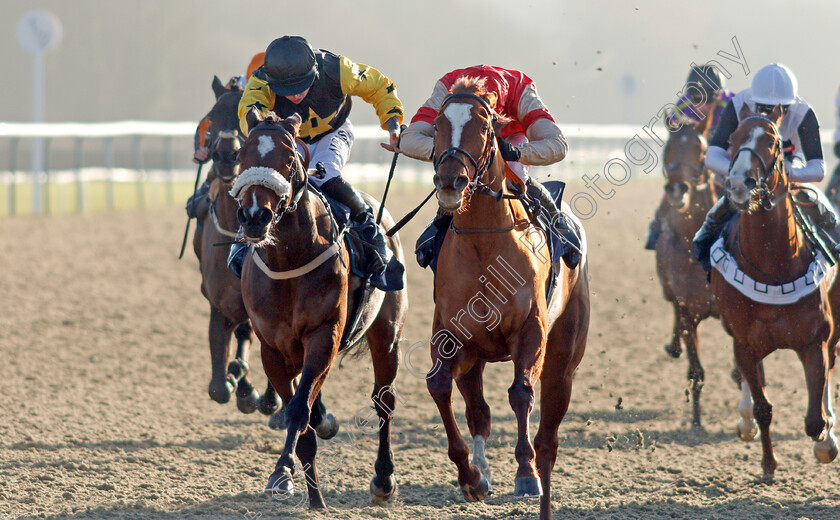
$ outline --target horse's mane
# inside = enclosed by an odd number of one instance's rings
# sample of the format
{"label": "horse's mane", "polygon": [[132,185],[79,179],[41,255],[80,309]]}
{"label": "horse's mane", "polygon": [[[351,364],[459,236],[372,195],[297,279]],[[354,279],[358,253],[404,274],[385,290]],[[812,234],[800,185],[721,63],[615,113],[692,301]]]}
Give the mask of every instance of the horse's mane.
{"label": "horse's mane", "polygon": [[497,123],[503,125],[512,121],[512,119],[498,113],[497,106],[498,94],[493,93],[488,90],[486,84],[486,78],[471,76],[465,76],[457,79],[449,90],[449,94],[463,93],[475,95],[483,99],[489,104],[496,114],[497,118]]}

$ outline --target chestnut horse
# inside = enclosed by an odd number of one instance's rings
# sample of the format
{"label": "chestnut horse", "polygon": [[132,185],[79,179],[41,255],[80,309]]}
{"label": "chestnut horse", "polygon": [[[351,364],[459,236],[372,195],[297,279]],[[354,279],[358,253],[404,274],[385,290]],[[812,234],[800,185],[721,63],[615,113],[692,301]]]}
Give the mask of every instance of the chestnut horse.
{"label": "chestnut horse", "polygon": [[[293,494],[294,454],[301,460],[305,474],[311,508],[324,508],[315,462],[317,446],[315,432],[324,439],[336,433],[335,420],[317,401],[322,387],[336,358],[363,280],[349,272],[349,255],[322,199],[309,187],[307,173],[297,149],[296,138],[301,121],[296,115],[283,120],[271,113],[263,121],[255,108],[247,116],[249,135],[239,152],[242,171],[231,192],[239,202],[238,218],[246,239],[252,246],[242,270],[243,300],[261,345],[263,367],[286,408],[287,437],[284,447],[266,487],[268,493]],[[390,421],[395,405],[394,383],[399,361],[398,343],[405,318],[407,297],[405,289],[386,293],[368,287],[370,297],[360,319],[361,327],[349,344],[356,343],[363,333],[371,353],[375,378],[372,398],[379,418],[379,448],[370,489],[375,501],[389,500],[396,487],[390,443]],[[403,257],[397,235],[390,238],[389,247],[401,262]],[[389,229],[394,223],[386,212],[381,224]],[[368,195],[363,196],[376,212],[379,205]],[[299,373],[301,378],[295,390],[292,383]]]}
{"label": "chestnut horse", "polygon": [[672,303],[674,311],[674,324],[671,342],[665,347],[666,353],[678,359],[682,352],[682,343],[686,348],[689,362],[688,383],[693,405],[693,427],[701,428],[700,397],[704,380],[704,371],[700,361],[697,328],[699,323],[710,316],[717,317],[713,295],[705,273],[692,253],[692,240],[716,199],[711,173],[703,166],[707,143],[705,135],[712,119],[708,117],[696,124],[683,123],[679,128],[668,121],[671,133],[663,151],[663,170],[667,180],[665,195],[658,211],[663,227],[656,244],[657,270],[666,300]]}
{"label": "chestnut horse", "polygon": [[[791,187],[782,158],[782,141],[777,127],[783,115],[780,106],[767,117],[745,113],[738,128],[731,136],[732,163],[725,185],[728,199],[740,210],[740,218],[727,237],[725,245],[731,256],[714,245],[712,249],[713,271],[710,279],[723,326],[733,338],[735,359],[744,380],[744,398],[748,409],[750,394],[755,399],[753,415],[760,429],[763,452],[762,467],[765,478],[771,480],[777,466],[770,435],[773,408],[765,393],[765,377],[761,361],[777,349],[794,349],[804,366],[808,397],[805,431],[815,442],[815,454],[820,462],[831,462],[838,453],[836,438],[832,430],[834,419],[830,382],[835,359],[838,331],[832,315],[840,309],[840,290],[834,281],[833,270],[819,270],[825,277],[815,275],[821,254],[814,253],[804,240],[790,191]],[[740,291],[753,287],[761,294],[783,295],[811,286],[811,291],[795,292],[783,305],[752,293],[750,298]],[[752,439],[741,422],[738,434],[745,440]],[[730,273],[734,283],[723,278]]]}
{"label": "chestnut horse", "polygon": [[[551,303],[545,301],[552,266],[543,232],[533,228],[522,202],[511,200],[505,181],[505,162],[495,144],[495,94],[485,92],[481,82],[470,78],[457,82],[443,103],[435,122],[434,150],[435,184],[440,209],[456,213],[439,255],[435,283],[435,305],[431,354],[433,368],[427,376],[427,387],[439,410],[448,439],[448,455],[458,468],[458,483],[467,501],[483,500],[491,491],[490,469],[485,456],[485,445],[490,435],[491,411],[482,394],[482,375],[486,363],[513,360],[514,375],[508,398],[516,417],[518,432],[515,455],[518,464],[513,495],[517,497],[540,497],[540,519],[551,518],[550,480],[558,449],[558,428],[569,406],[573,374],[584,354],[590,315],[585,238],[582,227],[577,223],[582,239],[582,263],[570,270],[560,260],[556,267],[561,271]],[[468,446],[458,429],[451,402],[453,378],[466,402],[466,417],[475,453],[470,464]],[[534,405],[534,384],[541,379],[541,421],[532,446],[529,436],[529,417]],[[534,233],[543,239],[530,240]]]}
{"label": "chestnut horse", "polygon": [[[253,413],[258,407],[262,413],[272,414],[279,406],[276,394],[269,383],[262,398],[248,380],[248,357],[251,343],[252,331],[242,299],[240,281],[226,266],[228,247],[213,247],[220,242],[228,242],[235,237],[238,226],[236,214],[239,204],[227,193],[239,172],[238,153],[242,138],[238,128],[237,108],[243,89],[238,86],[223,87],[217,76],[212,85],[217,100],[210,113],[209,142],[213,161],[209,211],[198,217],[201,224],[195,232],[193,244],[195,253],[199,261],[202,278],[201,292],[210,303],[209,337],[212,374],[208,392],[213,401],[227,403],[235,389],[237,398],[237,407],[244,413]],[[237,346],[235,360],[230,360],[230,344],[232,335],[236,336]]]}

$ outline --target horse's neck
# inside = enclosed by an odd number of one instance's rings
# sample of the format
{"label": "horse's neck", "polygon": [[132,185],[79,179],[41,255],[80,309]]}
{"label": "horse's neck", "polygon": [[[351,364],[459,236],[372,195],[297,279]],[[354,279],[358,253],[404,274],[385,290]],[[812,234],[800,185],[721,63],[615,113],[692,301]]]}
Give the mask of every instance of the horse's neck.
{"label": "horse's neck", "polygon": [[[803,242],[801,233],[795,223],[791,198],[786,196],[770,210],[761,210],[741,214],[740,229],[738,238],[741,253],[750,265],[765,274],[778,273],[777,279],[792,279],[802,275],[810,263],[810,257],[802,246]],[[759,280],[768,282],[773,280]]]}
{"label": "horse's neck", "polygon": [[270,252],[269,266],[280,270],[296,268],[306,264],[327,248],[333,239],[328,235],[329,229],[320,229],[319,222],[323,222],[327,210],[321,201],[316,197],[312,196],[308,189],[304,187],[307,191],[302,194],[295,211],[284,214],[280,221],[272,226],[272,234],[275,240],[275,245],[269,246]]}
{"label": "horse's neck", "polygon": [[[471,229],[481,228],[486,229],[505,229],[510,227],[518,217],[511,212],[511,205],[506,203],[504,199],[500,202],[487,194],[472,194],[467,206],[466,211],[456,212],[453,219],[453,223],[456,228]],[[504,192],[505,180],[505,163],[498,151],[491,166],[484,174],[491,190],[500,193]],[[463,235],[476,237],[481,234],[481,238],[487,238],[483,235],[498,235],[498,233],[480,233]]]}
{"label": "horse's neck", "polygon": [[231,186],[226,184],[221,184],[219,191],[213,203],[216,207],[215,211],[221,228],[235,232],[239,226],[236,215],[239,204],[229,193]]}

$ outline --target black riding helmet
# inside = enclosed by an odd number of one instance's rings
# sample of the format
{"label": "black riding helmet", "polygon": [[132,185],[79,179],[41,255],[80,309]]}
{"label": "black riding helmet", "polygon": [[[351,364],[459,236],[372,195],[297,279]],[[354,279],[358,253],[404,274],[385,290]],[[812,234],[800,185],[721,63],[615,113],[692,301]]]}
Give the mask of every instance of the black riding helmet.
{"label": "black riding helmet", "polygon": [[[724,79],[715,67],[710,65],[704,65],[702,66],[696,66],[692,67],[686,80],[686,84],[692,83],[698,86],[703,91],[706,100],[710,100],[719,92],[724,88]],[[692,89],[691,94],[692,98],[699,98],[699,92],[696,92],[696,89]],[[693,103],[698,99],[692,99]]]}
{"label": "black riding helmet", "polygon": [[301,93],[311,86],[318,75],[315,53],[307,40],[299,36],[284,36],[273,41],[266,50],[263,69],[268,79],[268,85],[273,92],[282,96],[291,96]]}

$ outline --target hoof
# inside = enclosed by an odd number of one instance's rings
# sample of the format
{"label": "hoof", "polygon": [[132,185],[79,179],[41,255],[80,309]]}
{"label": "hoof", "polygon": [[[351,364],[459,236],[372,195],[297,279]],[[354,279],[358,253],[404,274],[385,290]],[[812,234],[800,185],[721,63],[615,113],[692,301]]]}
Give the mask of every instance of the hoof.
{"label": "hoof", "polygon": [[258,409],[259,393],[255,389],[251,389],[251,392],[243,396],[237,395],[237,407],[239,411],[245,414],[249,414],[253,413]]}
{"label": "hoof", "polygon": [[377,476],[373,477],[370,484],[370,490],[373,500],[378,503],[383,503],[389,500],[393,495],[397,487],[396,481],[393,475],[390,475],[384,485],[380,487],[377,483]]}
{"label": "hoof", "polygon": [[270,429],[277,430],[283,430],[287,427],[286,423],[285,414],[285,406],[272,414],[268,421],[268,425]]}
{"label": "hoof", "polygon": [[740,439],[745,442],[749,442],[755,439],[756,435],[758,431],[758,426],[755,420],[751,420],[749,424],[742,418],[737,425],[737,434]]}
{"label": "hoof", "polygon": [[491,489],[489,481],[485,477],[483,474],[480,477],[479,483],[476,487],[472,488],[468,486],[460,486],[466,500],[470,502],[476,502],[483,501],[487,496],[491,494]]}
{"label": "hoof", "polygon": [[669,344],[666,344],[664,348],[665,352],[671,357],[676,359],[680,358],[682,351],[681,345],[678,343],[673,343]]}
{"label": "hoof", "polygon": [[277,411],[280,407],[281,402],[278,397],[274,393],[269,398],[268,394],[264,394],[259,397],[258,404],[258,408],[260,412],[264,415],[271,415]]}
{"label": "hoof", "polygon": [[270,476],[264,493],[281,498],[289,497],[294,495],[294,484],[290,472],[287,467],[277,470]]}
{"label": "hoof", "polygon": [[228,403],[235,389],[235,387],[227,378],[222,385],[211,383],[208,389],[208,393],[211,399],[220,404]]}
{"label": "hoof", "polygon": [[835,460],[838,454],[838,448],[836,438],[832,432],[829,432],[825,439],[826,440],[818,441],[814,444],[814,453],[817,459],[821,463],[829,463]]}
{"label": "hoof", "polygon": [[332,413],[328,413],[323,419],[321,423],[315,428],[316,433],[319,438],[326,440],[333,438],[339,430],[339,425],[335,417]]}
{"label": "hoof", "polygon": [[523,498],[540,497],[543,493],[540,479],[537,477],[523,477],[515,480],[514,496],[518,498]]}

